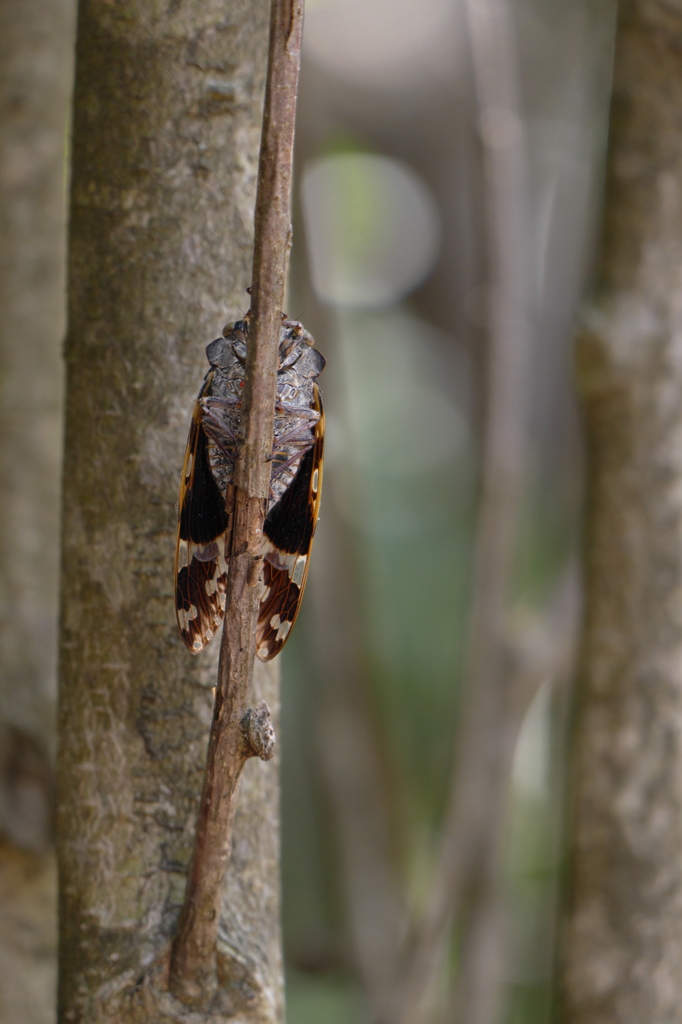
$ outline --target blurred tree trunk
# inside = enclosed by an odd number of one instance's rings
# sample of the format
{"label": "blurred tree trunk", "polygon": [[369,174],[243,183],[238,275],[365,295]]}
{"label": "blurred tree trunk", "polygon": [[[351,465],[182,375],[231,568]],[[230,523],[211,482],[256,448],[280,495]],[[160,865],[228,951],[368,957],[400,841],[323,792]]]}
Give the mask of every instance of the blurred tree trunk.
{"label": "blurred tree trunk", "polygon": [[569,904],[566,923],[563,1017],[566,1024],[603,1024],[682,1021],[682,486],[682,70],[682,5],[654,0],[622,0],[617,38],[604,234],[598,294],[579,345],[579,372],[588,435],[587,610],[577,711]]}
{"label": "blurred tree trunk", "polygon": [[[167,0],[151,5],[125,0],[113,5],[81,0],[77,41],[69,268],[60,706],[58,841],[61,891],[60,1020],[166,1022],[188,1019],[188,1011],[164,991],[168,946],[182,898],[204,765],[218,650],[195,660],[179,642],[173,614],[172,567],[178,481],[192,401],[207,366],[203,350],[228,317],[244,312],[251,273],[253,214],[269,20],[267,1]],[[257,1024],[281,1020],[282,989],[278,913],[278,799],[276,769],[252,760],[244,769],[219,941],[222,989],[216,1005],[190,1017],[194,1023],[231,1019]],[[254,700],[264,698],[277,713],[276,669],[260,665]]]}
{"label": "blurred tree trunk", "polygon": [[52,770],[56,687],[59,506],[58,500],[61,453],[62,369],[60,347],[64,330],[65,150],[72,67],[73,5],[67,0],[5,0],[0,6],[0,467],[3,497],[0,519],[0,971],[0,1024],[47,1024],[54,1019],[56,979],[56,877],[52,839]]}

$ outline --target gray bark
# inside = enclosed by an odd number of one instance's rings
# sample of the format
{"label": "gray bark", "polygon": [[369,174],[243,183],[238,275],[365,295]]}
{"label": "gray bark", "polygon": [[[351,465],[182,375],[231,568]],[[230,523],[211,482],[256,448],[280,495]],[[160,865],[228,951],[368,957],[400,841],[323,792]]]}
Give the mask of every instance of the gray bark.
{"label": "gray bark", "polygon": [[52,769],[56,688],[59,506],[58,500],[61,451],[62,372],[60,350],[64,327],[65,149],[72,62],[73,5],[66,0],[5,0],[0,6],[0,438],[0,474],[3,498],[0,519],[0,953],[0,1024],[46,1024],[53,1020],[56,979],[56,877],[52,839]]}
{"label": "gray bark", "polygon": [[569,1024],[611,1024],[640,1021],[668,1024],[682,1021],[682,556],[682,157],[680,98],[682,94],[682,3],[630,0],[621,4],[617,41],[603,247],[598,294],[579,345],[578,361],[588,438],[587,610],[578,698],[569,902],[566,921],[563,1019]]}
{"label": "gray bark", "polygon": [[[80,4],[76,73],[69,271],[60,704],[58,841],[61,889],[60,1019],[92,1022],[237,1020],[257,1024],[281,1020],[282,993],[278,913],[278,804],[276,768],[251,760],[243,774],[219,935],[220,994],[205,1014],[191,1014],[165,991],[168,948],[182,897],[206,754],[217,653],[191,658],[178,639],[173,613],[172,564],[179,473],[191,406],[206,367],[204,349],[226,320],[244,312],[251,269],[253,214],[267,44],[268,4],[206,0],[140,6],[130,0],[111,6],[85,0]],[[276,669],[259,666],[253,694],[277,712]]]}

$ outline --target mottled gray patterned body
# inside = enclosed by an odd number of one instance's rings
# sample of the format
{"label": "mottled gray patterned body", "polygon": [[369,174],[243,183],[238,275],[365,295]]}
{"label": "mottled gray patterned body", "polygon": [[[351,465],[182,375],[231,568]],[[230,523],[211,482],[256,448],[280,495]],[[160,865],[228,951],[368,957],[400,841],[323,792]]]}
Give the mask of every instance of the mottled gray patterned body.
{"label": "mottled gray patterned body", "polygon": [[[183,642],[192,653],[198,653],[211,641],[224,618],[234,504],[233,484],[236,461],[243,435],[242,422],[249,317],[225,327],[222,337],[208,345],[207,355],[210,365],[193,412],[184,459],[180,492],[175,564],[177,622]],[[298,614],[306,582],[311,548],[319,513],[323,475],[324,413],[316,379],[326,362],[312,344],[312,338],[299,322],[284,320],[280,330],[273,437],[270,458],[272,468],[268,508],[263,524],[261,593],[256,638],[256,655],[265,662],[276,656],[283,647]]]}
{"label": "mottled gray patterned body", "polygon": [[[315,444],[315,426],[321,415],[314,408],[315,380],[325,366],[325,359],[312,345],[312,337],[299,322],[284,320],[281,326],[279,350],[279,360],[273,441],[269,510],[277,503],[295,478],[303,457]],[[248,337],[248,318],[225,326],[222,337],[209,344],[206,351],[211,366],[199,396],[199,403],[203,412],[202,423],[209,440],[209,460],[212,473],[223,495],[233,480],[237,448],[241,437],[241,416]]]}

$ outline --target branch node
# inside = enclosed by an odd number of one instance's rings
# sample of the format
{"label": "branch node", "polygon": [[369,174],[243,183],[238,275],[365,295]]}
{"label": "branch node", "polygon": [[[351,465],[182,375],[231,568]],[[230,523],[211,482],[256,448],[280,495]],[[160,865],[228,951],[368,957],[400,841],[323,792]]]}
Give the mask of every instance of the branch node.
{"label": "branch node", "polygon": [[266,762],[273,757],[276,739],[270,716],[270,709],[265,701],[260,701],[255,709],[249,708],[245,713],[241,721],[241,726],[245,744],[247,757],[256,756]]}

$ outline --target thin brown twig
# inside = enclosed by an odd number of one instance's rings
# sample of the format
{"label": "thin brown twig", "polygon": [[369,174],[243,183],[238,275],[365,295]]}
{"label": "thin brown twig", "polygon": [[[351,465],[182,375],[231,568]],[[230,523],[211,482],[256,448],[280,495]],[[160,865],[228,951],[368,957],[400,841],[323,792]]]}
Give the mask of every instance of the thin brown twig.
{"label": "thin brown twig", "polygon": [[245,762],[250,756],[272,757],[274,738],[266,707],[248,708],[254,664],[256,627],[259,608],[262,530],[269,492],[279,336],[291,239],[290,206],[295,118],[303,19],[303,0],[272,0],[269,54],[257,191],[251,305],[243,419],[244,440],[235,470],[234,514],[224,627],[204,786],[185,896],[171,958],[170,989],[184,1002],[197,1005],[207,1002],[216,987],[216,945],[223,881],[228,859],[237,785]]}
{"label": "thin brown twig", "polygon": [[524,309],[526,299],[523,214],[524,168],[522,135],[508,11],[504,0],[465,0],[483,148],[490,278],[490,322],[486,406],[481,474],[481,492],[474,567],[472,610],[461,716],[442,843],[425,911],[408,946],[393,1020],[398,1024],[419,1024],[424,1018],[424,1003],[442,959],[452,921],[461,908],[468,883],[475,875],[477,858],[484,856],[491,866],[496,859],[484,844],[490,839],[499,850],[500,830],[489,826],[492,819],[504,813],[508,785],[509,743],[517,731],[510,727],[510,717],[519,716],[519,702],[512,690],[507,622],[514,548],[517,535],[524,464],[525,385],[529,369],[529,338]]}

